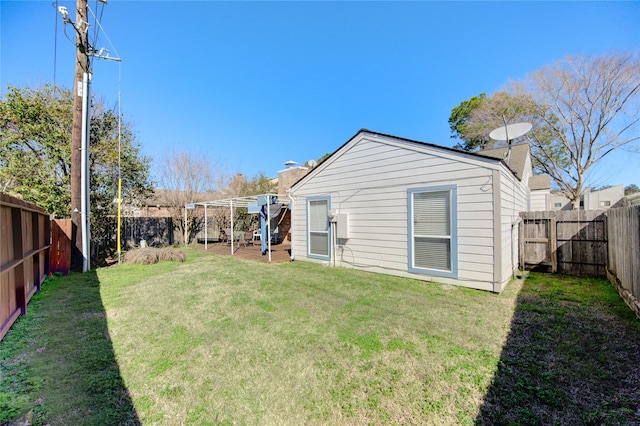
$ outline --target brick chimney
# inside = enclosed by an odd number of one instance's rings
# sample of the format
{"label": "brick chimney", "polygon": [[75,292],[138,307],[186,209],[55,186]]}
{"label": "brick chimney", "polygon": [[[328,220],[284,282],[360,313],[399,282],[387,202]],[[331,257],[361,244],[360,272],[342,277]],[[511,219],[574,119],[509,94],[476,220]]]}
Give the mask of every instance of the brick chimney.
{"label": "brick chimney", "polygon": [[304,176],[309,172],[309,167],[300,166],[294,161],[288,161],[284,163],[285,169],[278,171],[278,195],[285,195],[287,190],[296,182]]}

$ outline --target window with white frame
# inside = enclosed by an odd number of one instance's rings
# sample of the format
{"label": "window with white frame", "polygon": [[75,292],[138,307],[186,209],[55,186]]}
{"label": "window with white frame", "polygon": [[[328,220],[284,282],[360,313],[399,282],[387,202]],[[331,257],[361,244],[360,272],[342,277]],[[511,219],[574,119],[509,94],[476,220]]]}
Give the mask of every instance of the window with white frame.
{"label": "window with white frame", "polygon": [[457,277],[457,190],[455,186],[444,186],[440,187],[408,189],[409,233],[409,271],[451,277]]}
{"label": "window with white frame", "polygon": [[311,197],[307,199],[307,218],[308,240],[307,249],[309,257],[325,259],[329,259],[330,241],[330,224],[329,219],[330,197]]}

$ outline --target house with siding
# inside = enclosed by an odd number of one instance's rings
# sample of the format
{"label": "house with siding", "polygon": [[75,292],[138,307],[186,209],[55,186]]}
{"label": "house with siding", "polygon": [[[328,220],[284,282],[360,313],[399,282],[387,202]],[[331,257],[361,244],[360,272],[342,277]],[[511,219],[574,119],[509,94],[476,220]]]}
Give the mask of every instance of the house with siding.
{"label": "house with siding", "polygon": [[529,178],[528,185],[530,192],[529,206],[528,211],[549,211],[550,209],[551,191],[550,193],[551,181],[549,175],[536,175]]}
{"label": "house with siding", "polygon": [[295,183],[288,192],[292,203],[292,259],[328,264],[497,292],[504,289],[517,269],[519,212],[527,210],[531,192],[527,182],[533,176],[528,146],[509,151],[511,169],[503,157],[471,153],[362,129],[324,161]]}
{"label": "house with siding", "polygon": [[[580,210],[587,210],[608,209],[614,207],[622,207],[626,205],[624,191],[624,184],[617,185],[597,190],[586,187],[580,197]],[[571,210],[573,207],[569,199],[564,195],[560,193],[551,194],[550,210]]]}

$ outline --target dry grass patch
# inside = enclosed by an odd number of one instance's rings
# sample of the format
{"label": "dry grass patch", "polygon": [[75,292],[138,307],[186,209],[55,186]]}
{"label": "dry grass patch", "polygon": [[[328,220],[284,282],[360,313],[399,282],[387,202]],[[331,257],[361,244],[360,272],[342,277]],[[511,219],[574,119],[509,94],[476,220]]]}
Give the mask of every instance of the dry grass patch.
{"label": "dry grass patch", "polygon": [[164,261],[175,261],[184,262],[186,258],[186,255],[184,251],[180,249],[170,247],[158,248],[146,247],[148,248],[143,248],[133,249],[125,253],[124,259],[125,263],[149,265]]}

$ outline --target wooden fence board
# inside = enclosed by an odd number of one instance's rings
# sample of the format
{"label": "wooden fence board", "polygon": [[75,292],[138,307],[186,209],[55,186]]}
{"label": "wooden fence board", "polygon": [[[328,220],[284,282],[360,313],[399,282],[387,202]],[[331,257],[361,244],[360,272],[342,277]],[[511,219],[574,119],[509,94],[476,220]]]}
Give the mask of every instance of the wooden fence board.
{"label": "wooden fence board", "polygon": [[608,213],[609,217],[609,238],[610,242],[608,252],[608,279],[617,286],[618,291],[626,302],[636,313],[640,318],[640,206],[630,206],[632,207],[610,209]]}
{"label": "wooden fence board", "polygon": [[568,211],[526,212],[521,214],[522,221],[520,227],[522,241],[521,266],[525,268],[538,267],[542,266],[555,272],[584,276],[606,277],[607,236],[606,227],[606,217],[602,210],[575,210]]}
{"label": "wooden fence board", "polygon": [[72,221],[69,219],[56,219],[51,222],[51,237],[50,260],[50,271],[65,274],[69,274],[71,263],[72,243],[71,245],[72,229]]}
{"label": "wooden fence board", "polygon": [[606,232],[606,217],[603,211],[595,210],[579,210],[575,211],[561,211],[556,217],[556,221],[558,248],[558,270],[569,275],[584,276],[606,277],[606,247],[607,243]]}
{"label": "wooden fence board", "polygon": [[50,228],[48,224],[48,217],[43,209],[7,195],[0,192],[0,340],[4,337],[13,323],[20,314],[26,313],[27,304],[32,295],[39,290],[49,268],[48,261],[49,239],[47,233]]}
{"label": "wooden fence board", "polygon": [[551,223],[547,212],[531,212],[521,216],[523,220],[520,227],[521,254],[521,264],[535,265],[552,266],[552,256],[550,240],[551,236]]}
{"label": "wooden fence board", "polygon": [[9,207],[0,205],[0,236],[1,234],[0,243],[0,266],[7,264],[15,259],[13,249],[13,232],[11,227],[12,221],[12,209]]}

